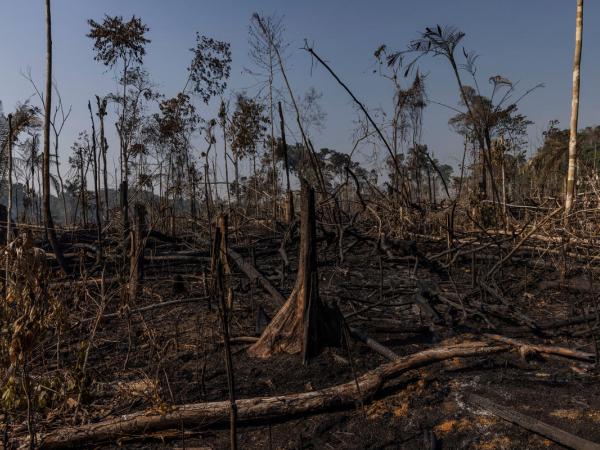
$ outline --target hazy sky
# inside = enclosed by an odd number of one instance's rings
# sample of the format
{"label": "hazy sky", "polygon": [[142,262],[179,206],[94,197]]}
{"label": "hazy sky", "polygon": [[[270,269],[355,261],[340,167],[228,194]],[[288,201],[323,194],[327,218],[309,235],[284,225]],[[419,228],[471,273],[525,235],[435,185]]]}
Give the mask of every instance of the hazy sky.
{"label": "hazy sky", "polygon": [[[149,26],[146,68],[165,96],[174,96],[184,83],[196,32],[232,43],[233,63],[230,90],[252,89],[257,80],[243,71],[245,67],[252,67],[247,54],[247,30],[252,12],[283,14],[289,50],[288,67],[293,88],[301,96],[311,85],[323,92],[322,105],[327,114],[326,128],[314,138],[316,147],[328,147],[346,151],[351,148],[351,137],[356,114],[349,99],[336,83],[300,49],[305,37],[370,108],[391,106],[392,91],[388,81],[373,73],[374,65],[373,51],[382,44],[401,49],[425,27],[440,24],[454,25],[466,32],[465,47],[478,53],[479,80],[483,90],[489,89],[488,77],[499,74],[519,83],[521,91],[541,82],[546,86],[521,101],[520,110],[536,123],[530,129],[531,146],[535,148],[549,120],[558,118],[563,126],[568,125],[576,0],[393,0],[304,0],[300,1],[216,0],[53,0],[54,75],[66,104],[73,106],[73,114],[62,137],[61,156],[66,157],[78,132],[89,127],[87,100],[115,89],[114,75],[93,59],[92,42],[85,36],[88,31],[87,18],[101,20],[104,14],[130,16],[135,13]],[[44,85],[44,2],[40,0],[0,0],[0,96],[6,113],[33,93],[31,87],[21,75],[29,66],[40,87]],[[587,1],[585,7],[583,66],[582,71],[581,126],[598,123],[600,64],[600,1]],[[431,103],[425,113],[423,142],[442,160],[456,166],[461,154],[461,142],[446,124],[453,111]],[[458,101],[457,86],[445,61],[427,58],[419,66],[427,75],[427,88],[430,99],[455,106]],[[112,115],[107,123],[112,129],[115,119]]]}

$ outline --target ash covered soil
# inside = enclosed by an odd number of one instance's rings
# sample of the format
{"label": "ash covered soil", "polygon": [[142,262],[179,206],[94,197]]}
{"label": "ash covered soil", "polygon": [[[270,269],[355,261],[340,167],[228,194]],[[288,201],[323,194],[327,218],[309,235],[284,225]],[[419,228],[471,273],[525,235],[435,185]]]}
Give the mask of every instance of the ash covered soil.
{"label": "ash covered soil", "polygon": [[[448,448],[499,449],[533,449],[562,448],[559,444],[508,422],[469,402],[467,396],[473,393],[591,441],[600,442],[600,390],[596,368],[591,364],[512,351],[483,357],[452,359],[408,372],[386,383],[373,399],[357,400],[353,407],[290,418],[274,418],[238,425],[239,448],[290,449],[425,449]],[[541,325],[569,318],[581,312],[573,308],[572,293],[567,288],[540,288],[541,282],[558,276],[544,265],[537,267],[535,258],[514,262],[500,273],[492,295],[472,279],[472,257],[455,258],[446,277],[410,256],[380,256],[371,245],[358,241],[346,254],[342,264],[337,260],[335,246],[323,239],[319,244],[320,295],[325,302],[338,304],[348,323],[402,356],[441,345],[481,339],[481,332],[490,332],[531,342],[553,344],[594,353],[594,325],[581,324],[563,328],[537,330],[527,326],[527,319]],[[119,313],[100,322],[88,357],[85,394],[77,404],[68,394],[44,414],[45,433],[69,423],[74,408],[79,408],[80,423],[91,423],[135,411],[168,412],[170,405],[227,400],[229,395],[216,303],[209,302],[205,285],[210,260],[200,257],[196,260],[149,262],[142,296],[124,312],[115,296],[108,304],[104,314]],[[300,355],[276,355],[264,360],[247,355],[248,342],[237,342],[232,346],[236,395],[238,399],[313,391],[347,382],[389,361],[360,342],[352,340],[340,348],[329,348],[303,366]],[[228,426],[200,423],[175,430],[149,432],[143,438],[124,436],[118,441],[93,446],[97,448],[230,448]],[[233,338],[258,336],[266,323],[262,313],[271,318],[281,306],[233,265],[234,273],[228,281],[235,294],[230,333]],[[258,238],[251,244],[236,249],[286,296],[295,282],[297,245],[286,245],[291,267],[283,269],[276,239]],[[440,295],[432,303],[444,321],[432,321],[411,299],[424,284]],[[61,346],[62,367],[76,367],[82,350],[66,341]],[[446,249],[444,242],[418,242],[420,252],[432,259]],[[69,381],[69,371],[46,364],[44,374]],[[81,301],[75,306],[80,317],[94,318],[94,306]],[[139,312],[135,310],[154,304],[187,299],[191,301]],[[577,294],[581,311],[595,303],[591,294]],[[477,263],[477,273],[485,273],[494,263],[485,259]],[[443,256],[437,259],[443,267],[450,260]],[[45,349],[47,359],[53,358],[52,349]],[[497,306],[489,309],[479,307],[481,303]],[[169,252],[184,250],[170,247]]]}

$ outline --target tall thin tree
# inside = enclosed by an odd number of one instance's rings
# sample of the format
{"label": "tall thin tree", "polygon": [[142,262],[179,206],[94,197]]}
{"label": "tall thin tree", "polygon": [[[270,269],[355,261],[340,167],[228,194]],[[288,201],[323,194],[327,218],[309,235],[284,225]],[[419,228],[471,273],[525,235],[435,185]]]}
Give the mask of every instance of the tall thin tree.
{"label": "tall thin tree", "polygon": [[97,94],[96,97],[98,111],[97,113],[100,123],[100,151],[102,163],[103,186],[104,192],[104,203],[105,221],[109,222],[109,197],[107,167],[107,151],[108,145],[105,137],[104,118],[106,115],[107,100],[105,97],[101,99]]}
{"label": "tall thin tree", "polygon": [[[12,114],[8,114],[8,124],[9,128],[8,137],[7,147],[8,153],[8,199],[6,233],[6,244],[8,245],[11,241],[12,233],[11,226],[12,214],[13,180],[12,176],[13,170],[13,123],[13,118]],[[8,276],[8,268],[7,270],[7,278]]]}
{"label": "tall thin tree", "polygon": [[99,254],[99,262],[102,257],[102,249],[103,245],[102,238],[102,229],[100,197],[99,193],[100,187],[100,180],[99,182],[100,175],[98,167],[98,160],[96,140],[96,134],[95,123],[91,105],[91,101],[88,101],[88,107],[90,115],[92,130],[92,157],[93,179],[94,185],[95,207],[95,215],[97,231],[97,235]]}
{"label": "tall thin tree", "polygon": [[122,16],[106,16],[101,24],[91,19],[87,21],[90,26],[90,32],[87,36],[94,40],[94,47],[96,54],[94,59],[101,62],[109,68],[113,68],[119,62],[123,63],[121,75],[122,93],[120,100],[121,108],[117,130],[120,146],[120,170],[121,174],[120,191],[120,202],[123,224],[123,237],[125,241],[129,234],[128,178],[129,172],[128,162],[130,150],[128,146],[130,139],[128,134],[129,128],[125,125],[128,112],[128,101],[127,88],[134,81],[136,72],[136,65],[142,65],[145,52],[145,45],[151,41],[144,36],[150,30],[140,19],[133,16],[129,21],[125,22]]}
{"label": "tall thin tree", "polygon": [[46,10],[46,81],[45,85],[46,97],[44,105],[44,121],[43,174],[43,211],[44,223],[47,235],[61,269],[66,272],[67,266],[63,253],[54,228],[54,224],[50,208],[50,163],[51,159],[50,148],[51,103],[52,87],[52,45],[51,22],[51,13],[50,0],[45,0]]}
{"label": "tall thin tree", "polygon": [[583,15],[583,0],[577,0],[576,29],[575,50],[573,63],[572,100],[571,108],[570,131],[568,159],[568,166],[566,184],[566,190],[564,214],[565,214],[565,223],[568,219],[569,214],[574,202],[575,194],[577,155],[577,136],[579,105],[580,81],[581,55],[582,51]]}

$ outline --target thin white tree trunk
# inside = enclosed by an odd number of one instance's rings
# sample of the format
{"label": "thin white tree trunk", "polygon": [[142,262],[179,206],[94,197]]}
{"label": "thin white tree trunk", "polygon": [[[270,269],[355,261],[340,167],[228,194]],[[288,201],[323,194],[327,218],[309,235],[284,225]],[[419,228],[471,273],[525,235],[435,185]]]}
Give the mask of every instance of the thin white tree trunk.
{"label": "thin white tree trunk", "polygon": [[583,15],[583,0],[577,0],[576,31],[576,36],[575,51],[573,63],[573,77],[572,98],[570,128],[568,171],[567,172],[565,206],[565,222],[574,203],[576,178],[577,152],[577,134],[579,106],[580,80],[580,71],[582,47]]}

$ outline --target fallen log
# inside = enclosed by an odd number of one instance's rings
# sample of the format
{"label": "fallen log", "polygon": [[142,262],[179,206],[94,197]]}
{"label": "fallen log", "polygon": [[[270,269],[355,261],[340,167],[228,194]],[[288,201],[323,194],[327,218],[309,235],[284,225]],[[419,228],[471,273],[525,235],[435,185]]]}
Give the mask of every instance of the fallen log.
{"label": "fallen log", "polygon": [[[385,382],[410,370],[452,358],[481,356],[507,351],[507,346],[490,346],[482,342],[475,341],[426,350],[377,367],[352,381],[320,390],[279,396],[251,398],[236,400],[239,424],[264,420],[280,419],[303,414],[313,414],[333,409],[353,407],[357,400],[368,401],[378,392]],[[189,404],[172,406],[163,414],[147,411],[133,413],[95,423],[78,426],[67,426],[48,433],[41,439],[41,447],[47,449],[70,448],[102,442],[112,442],[125,436],[143,435],[149,432],[173,428],[179,429],[190,426],[215,426],[229,424],[230,401]]]}
{"label": "fallen log", "polygon": [[466,400],[470,403],[475,406],[482,408],[503,419],[551,440],[568,448],[579,450],[600,450],[600,444],[592,442],[536,419],[495,403],[490,400],[475,394],[468,394]]}
{"label": "fallen log", "polygon": [[552,346],[533,344],[520,341],[516,339],[494,334],[484,334],[483,336],[490,339],[517,347],[522,356],[525,356],[531,353],[541,353],[560,356],[572,359],[575,359],[587,362],[594,362],[596,358],[594,354],[557,346]]}
{"label": "fallen log", "polygon": [[356,339],[363,343],[369,347],[373,350],[385,357],[391,361],[398,361],[401,357],[387,347],[384,346],[355,328],[349,327],[350,334]]}

